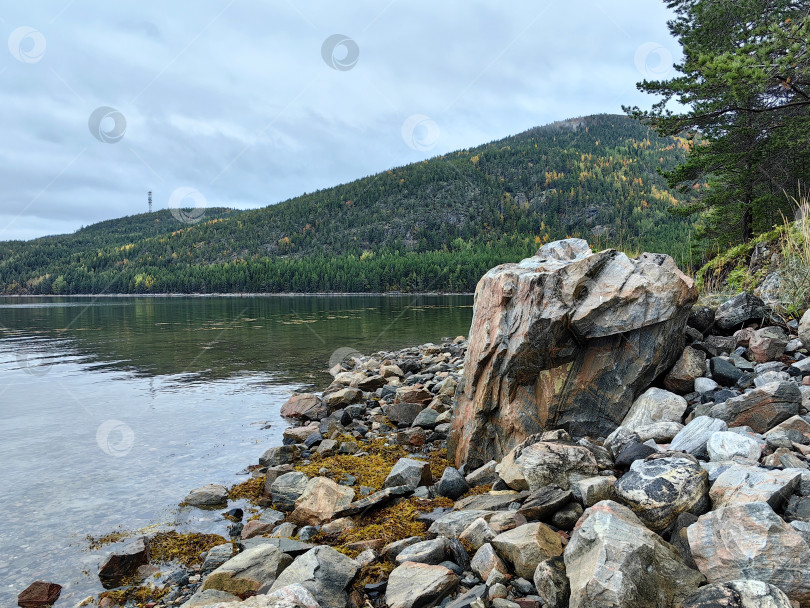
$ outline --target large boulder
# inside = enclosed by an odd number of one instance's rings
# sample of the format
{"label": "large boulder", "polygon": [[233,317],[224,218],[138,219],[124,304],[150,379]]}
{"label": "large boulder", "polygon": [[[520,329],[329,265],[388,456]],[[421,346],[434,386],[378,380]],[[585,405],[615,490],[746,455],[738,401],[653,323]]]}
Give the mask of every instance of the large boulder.
{"label": "large boulder", "polygon": [[730,461],[737,457],[743,458],[754,462],[758,461],[761,455],[761,451],[760,444],[752,437],[743,434],[730,431],[722,431],[712,434],[707,444],[707,451],[710,460],[716,462]]}
{"label": "large boulder", "polygon": [[787,594],[790,599],[803,602],[810,600],[810,549],[801,534],[779,517],[766,502],[749,502],[720,508],[702,516],[686,531],[692,555],[699,569],[711,583],[732,581],[742,579],[753,579],[773,584]]}
{"label": "large boulder", "polygon": [[586,447],[559,442],[543,442],[531,443],[531,438],[512,450],[496,468],[502,480],[513,489],[536,491],[548,485],[554,485],[567,490],[576,481],[598,474],[598,466],[595,456]]}
{"label": "large boulder", "polygon": [[184,498],[184,503],[192,506],[206,508],[217,508],[227,506],[228,492],[224,486],[217,484],[210,484],[193,490]]}
{"label": "large boulder", "polygon": [[528,523],[497,535],[491,542],[499,557],[511,564],[518,576],[531,580],[539,563],[547,559],[561,555],[563,550],[560,536],[544,523]]}
{"label": "large boulder", "polygon": [[408,458],[400,458],[395,464],[384,482],[384,487],[388,488],[402,486],[406,486],[412,490],[420,486],[429,486],[432,482],[432,476],[429,462],[425,461]]}
{"label": "large boulder", "polygon": [[799,323],[798,332],[798,337],[801,342],[805,345],[810,345],[810,308],[803,315]]}
{"label": "large boulder", "polygon": [[773,509],[780,509],[788,499],[801,480],[802,472],[798,469],[774,470],[734,463],[717,477],[712,486],[709,495],[715,508],[749,502],[767,502]]}
{"label": "large boulder", "polygon": [[254,594],[262,588],[273,584],[281,572],[291,564],[292,558],[271,544],[262,544],[246,550],[227,561],[211,573],[204,581],[203,590],[214,589],[242,597]]}
{"label": "large boulder", "polygon": [[790,382],[773,382],[716,405],[711,410],[711,416],[723,420],[731,427],[742,426],[748,426],[757,433],[765,433],[780,423],[798,414],[802,399],[801,393],[797,386]]}
{"label": "large boulder", "polygon": [[356,574],[359,567],[358,563],[354,560],[328,546],[318,546],[297,557],[279,576],[270,589],[270,593],[292,584],[299,584],[312,594],[323,608],[346,608],[348,596],[345,590]]}
{"label": "large boulder", "polygon": [[295,503],[295,508],[288,518],[290,522],[300,526],[310,525],[317,526],[329,521],[339,509],[348,505],[352,502],[355,496],[355,492],[352,488],[338,484],[325,477],[315,477],[308,482],[304,491]]}
{"label": "large boulder", "polygon": [[688,567],[674,548],[644,526],[631,510],[613,501],[603,501],[585,511],[564,552],[564,560],[570,583],[570,608],[600,607],[647,608],[652,606],[674,608],[682,600],[696,590],[704,578],[700,573]]}
{"label": "large boulder", "polygon": [[270,494],[275,505],[282,510],[289,511],[295,508],[295,503],[307,488],[308,480],[307,476],[301,472],[293,471],[280,476],[270,485]]}
{"label": "large boulder", "polygon": [[721,329],[726,330],[737,328],[747,321],[757,320],[761,321],[766,312],[764,302],[759,298],[746,292],[742,292],[722,304],[715,313],[715,325]]}
{"label": "large boulder", "polygon": [[401,565],[393,570],[389,577],[386,590],[385,601],[388,608],[428,608],[435,605],[452,592],[458,585],[458,577],[450,570],[442,566],[409,562]]}
{"label": "large boulder", "polygon": [[701,466],[686,458],[678,457],[666,457],[643,461],[637,461],[632,464],[630,471],[615,484],[615,492],[618,498],[630,508],[649,529],[660,532],[672,525],[680,514],[686,512],[701,514],[707,510],[710,505],[707,494],[709,489],[708,474]]}
{"label": "large boulder", "polygon": [[680,608],[793,608],[790,599],[778,588],[773,585],[758,580],[740,580],[724,583],[716,583],[704,586],[681,603]]}
{"label": "large boulder", "polygon": [[516,264],[504,264],[489,271],[478,283],[467,354],[449,439],[449,451],[457,466],[465,463],[474,468],[492,459],[499,459],[528,436],[552,428],[563,428],[575,436],[606,436],[620,424],[635,398],[678,359],[683,349],[683,330],[696,293],[692,279],[683,274],[669,256],[645,253],[634,260],[613,249],[594,253],[582,239],[570,239],[544,245],[534,256]]}
{"label": "large boulder", "polygon": [[728,426],[725,421],[707,416],[697,416],[684,427],[673,439],[670,445],[670,449],[674,451],[681,451],[703,459],[707,458],[707,444],[712,435],[717,432],[727,431]]}
{"label": "large boulder", "polygon": [[326,407],[318,396],[312,393],[295,393],[281,406],[281,415],[287,417],[318,421],[329,414]]}

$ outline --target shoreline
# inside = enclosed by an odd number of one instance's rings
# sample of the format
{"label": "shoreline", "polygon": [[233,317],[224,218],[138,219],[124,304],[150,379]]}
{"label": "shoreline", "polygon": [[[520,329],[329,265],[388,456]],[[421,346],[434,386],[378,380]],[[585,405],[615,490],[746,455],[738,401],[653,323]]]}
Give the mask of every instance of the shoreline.
{"label": "shoreline", "polygon": [[447,296],[474,296],[474,292],[308,292],[304,293],[290,292],[223,292],[221,293],[173,293],[141,294],[118,293],[112,294],[1,294],[0,298],[136,298],[222,298],[231,297],[235,298],[250,297],[320,297],[334,296],[339,297],[362,296],[404,297]]}

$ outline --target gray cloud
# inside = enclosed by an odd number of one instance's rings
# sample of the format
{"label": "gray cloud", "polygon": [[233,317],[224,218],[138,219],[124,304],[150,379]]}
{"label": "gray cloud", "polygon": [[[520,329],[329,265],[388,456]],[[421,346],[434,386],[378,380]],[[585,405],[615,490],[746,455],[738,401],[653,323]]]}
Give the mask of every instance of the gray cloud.
{"label": "gray cloud", "polygon": [[[96,221],[146,211],[146,190],[154,190],[156,208],[166,208],[172,191],[185,185],[201,191],[210,206],[258,207],[458,148],[473,146],[555,120],[599,112],[620,112],[621,103],[650,103],[634,89],[644,70],[657,69],[659,56],[677,56],[678,46],[667,33],[665,3],[650,0],[543,2],[525,0],[503,3],[451,0],[444,2],[359,2],[339,7],[332,2],[175,0],[169,3],[109,4],[62,1],[19,3],[0,12],[0,31],[7,40],[22,25],[38,29],[47,44],[44,55],[26,63],[0,47],[0,183],[0,239],[27,238],[73,230]],[[91,135],[87,119],[99,105],[117,108],[126,118],[126,134],[117,144],[103,144]],[[336,32],[350,37],[359,45],[359,60],[351,70],[333,70],[320,58],[322,41]],[[438,128],[431,149],[412,149],[401,137],[402,124],[413,114],[429,116]],[[638,50],[648,43],[662,44],[664,51],[639,64]],[[31,53],[31,39],[21,50]]]}

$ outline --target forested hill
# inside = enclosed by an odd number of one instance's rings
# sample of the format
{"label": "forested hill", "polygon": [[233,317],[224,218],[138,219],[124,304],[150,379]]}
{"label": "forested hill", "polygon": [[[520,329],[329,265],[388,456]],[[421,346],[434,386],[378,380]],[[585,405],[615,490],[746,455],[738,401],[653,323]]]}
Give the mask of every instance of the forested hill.
{"label": "forested hill", "polygon": [[555,123],[477,147],[447,154],[255,210],[208,209],[201,222],[188,226],[164,211],[103,222],[68,235],[0,243],[0,289],[6,293],[275,292],[284,291],[471,291],[487,268],[531,255],[542,242],[573,235],[588,239],[596,249],[611,246],[633,251],[663,251],[687,263],[692,227],[688,221],[671,216],[668,210],[685,196],[668,190],[657,169],[670,170],[684,158],[688,142],[678,138],[661,138],[639,122],[623,116],[600,115]]}

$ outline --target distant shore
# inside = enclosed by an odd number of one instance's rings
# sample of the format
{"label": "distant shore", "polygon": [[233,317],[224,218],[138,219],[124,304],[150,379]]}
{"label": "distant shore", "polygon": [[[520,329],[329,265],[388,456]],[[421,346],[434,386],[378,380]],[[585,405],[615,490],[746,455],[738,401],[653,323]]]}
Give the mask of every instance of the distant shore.
{"label": "distant shore", "polygon": [[268,293],[264,292],[246,292],[235,293],[226,292],[222,293],[147,293],[85,294],[4,294],[0,297],[15,298],[33,297],[50,298],[116,298],[139,297],[151,298],[214,297],[273,297],[277,296],[290,297],[298,296],[313,297],[336,296],[344,297],[349,296],[412,296],[416,297],[425,296],[473,296],[474,292],[309,292],[305,293],[287,292]]}

